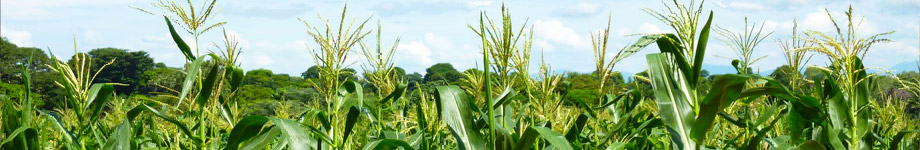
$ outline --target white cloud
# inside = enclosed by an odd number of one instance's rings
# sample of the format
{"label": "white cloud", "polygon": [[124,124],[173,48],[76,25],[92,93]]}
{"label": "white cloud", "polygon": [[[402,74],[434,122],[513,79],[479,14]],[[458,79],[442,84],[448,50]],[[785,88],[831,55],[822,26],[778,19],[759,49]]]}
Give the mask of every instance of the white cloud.
{"label": "white cloud", "polygon": [[564,44],[579,48],[587,48],[590,44],[589,40],[586,39],[586,37],[579,34],[573,29],[564,25],[563,22],[555,20],[552,21],[538,20],[533,24],[534,32],[535,36],[546,39],[547,41]]}
{"label": "white cloud", "polygon": [[578,3],[574,5],[572,5],[559,9],[556,10],[555,15],[567,17],[583,17],[598,14],[602,8],[603,4],[591,2],[587,2],[583,1]]}
{"label": "white cloud", "polygon": [[719,7],[737,10],[744,11],[762,11],[767,9],[768,8],[763,5],[758,3],[744,2],[734,2],[724,3],[720,1],[713,1],[712,3]]}
{"label": "white cloud", "polygon": [[404,44],[400,44],[398,48],[398,52],[402,54],[397,56],[409,56],[410,59],[403,59],[406,61],[415,63],[419,63],[424,66],[431,65],[433,64],[433,60],[431,56],[431,50],[422,42],[418,41],[415,41]]}
{"label": "white cloud", "polygon": [[251,63],[254,63],[258,66],[263,67],[267,65],[270,65],[274,63],[273,59],[269,56],[263,55],[258,55],[258,54],[252,56],[252,60],[255,60]]}
{"label": "white cloud", "polygon": [[667,31],[662,29],[658,26],[647,22],[640,25],[639,30],[640,33],[664,33],[669,31]]}
{"label": "white cloud", "polygon": [[8,29],[2,26],[0,26],[0,36],[7,38],[8,40],[14,44],[15,44],[20,47],[32,46],[31,43],[32,34],[31,33],[27,31],[17,30]]}

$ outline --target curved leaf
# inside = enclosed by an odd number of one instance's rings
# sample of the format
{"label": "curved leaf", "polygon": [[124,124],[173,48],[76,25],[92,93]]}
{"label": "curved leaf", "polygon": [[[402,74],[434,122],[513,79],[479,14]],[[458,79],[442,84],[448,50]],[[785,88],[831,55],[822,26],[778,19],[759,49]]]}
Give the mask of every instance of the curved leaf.
{"label": "curved leaf", "polygon": [[405,150],[414,150],[414,148],[406,142],[401,140],[389,139],[381,139],[369,143],[364,146],[363,150],[390,150],[398,148],[402,148]]}
{"label": "curved leaf", "polygon": [[171,35],[174,41],[180,50],[185,56],[188,61],[196,60],[195,56],[192,53],[189,46],[184,41],[178,34],[171,23],[170,19],[168,17],[164,16],[164,20],[166,20]]}
{"label": "curved leaf", "polygon": [[248,116],[237,122],[234,126],[230,133],[229,138],[227,141],[227,145],[224,149],[231,150],[237,150],[242,142],[247,140],[259,134],[262,129],[264,124],[270,120],[266,117],[262,116]]}

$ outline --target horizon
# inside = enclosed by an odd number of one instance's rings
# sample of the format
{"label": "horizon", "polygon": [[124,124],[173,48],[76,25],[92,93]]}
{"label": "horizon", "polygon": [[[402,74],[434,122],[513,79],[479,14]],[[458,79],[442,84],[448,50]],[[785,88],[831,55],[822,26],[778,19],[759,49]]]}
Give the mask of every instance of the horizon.
{"label": "horizon", "polygon": [[[608,54],[636,40],[632,34],[672,32],[668,27],[640,9],[663,10],[664,6],[659,1],[580,1],[576,3],[540,1],[530,3],[491,1],[372,1],[368,2],[349,2],[346,19],[362,19],[373,16],[369,22],[370,28],[376,29],[375,21],[381,21],[383,46],[390,46],[397,37],[402,38],[395,53],[396,65],[405,69],[407,73],[415,72],[424,73],[425,68],[437,63],[450,63],[459,70],[482,67],[475,64],[481,58],[477,36],[465,26],[476,23],[480,10],[493,18],[497,17],[503,4],[509,7],[517,28],[526,20],[535,33],[530,67],[535,68],[545,53],[546,62],[556,70],[571,72],[590,72],[594,69],[588,33],[603,29],[609,13],[611,19],[611,38]],[[154,60],[175,67],[185,62],[167,33],[162,18],[139,11],[131,7],[151,9],[150,1],[132,0],[44,1],[4,0],[0,4],[0,34],[21,47],[36,47],[56,54],[60,59],[73,54],[74,38],[79,52],[86,52],[92,49],[109,47],[148,52]],[[743,28],[745,15],[752,23],[763,24],[765,32],[774,32],[756,48],[754,56],[767,56],[753,66],[755,70],[772,70],[786,62],[774,40],[789,37],[793,18],[798,18],[800,31],[815,30],[827,33],[834,29],[827,17],[826,9],[839,20],[848,6],[853,5],[856,17],[864,17],[860,36],[891,31],[896,33],[887,36],[892,42],[874,45],[865,58],[867,66],[889,69],[911,62],[916,65],[918,53],[918,34],[920,27],[920,1],[901,0],[891,1],[854,1],[838,2],[819,0],[771,0],[760,2],[718,1],[705,1],[703,10],[713,10],[716,14],[713,24],[736,31]],[[214,21],[228,21],[224,27],[230,35],[239,36],[242,48],[241,60],[244,70],[269,69],[275,73],[296,75],[315,65],[308,51],[317,47],[306,34],[307,29],[297,18],[301,18],[311,23],[319,23],[318,15],[336,21],[346,1],[326,1],[315,3],[296,1],[274,1],[269,2],[218,2],[222,7]],[[734,54],[724,41],[712,40],[704,65],[725,66]],[[643,55],[655,51],[645,50],[618,63],[613,70],[629,73],[639,73],[646,68]],[[220,30],[212,30],[202,36],[201,48],[212,48],[208,42],[220,42]],[[827,64],[824,56],[816,54],[808,64],[823,66]],[[350,67],[362,71],[360,58],[352,58]],[[376,44],[374,34],[363,40],[369,44]]]}

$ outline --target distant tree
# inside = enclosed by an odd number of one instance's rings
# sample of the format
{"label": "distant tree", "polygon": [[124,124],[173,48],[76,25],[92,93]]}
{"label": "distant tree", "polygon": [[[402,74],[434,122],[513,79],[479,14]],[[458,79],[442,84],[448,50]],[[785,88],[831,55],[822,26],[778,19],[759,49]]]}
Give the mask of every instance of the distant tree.
{"label": "distant tree", "polygon": [[791,81],[798,72],[794,70],[793,69],[793,68],[787,65],[783,65],[778,67],[769,75],[773,78],[788,87],[791,86]]}
{"label": "distant tree", "polygon": [[[53,82],[58,78],[58,74],[50,70],[47,66],[53,60],[42,50],[37,48],[27,47],[20,47],[8,41],[6,38],[0,37],[0,80],[1,84],[9,84],[10,88],[20,86],[24,88],[21,77],[21,66],[27,67],[30,71],[32,87],[30,90],[34,93],[33,97],[37,105],[49,109],[57,107],[57,101],[63,100],[64,91]],[[17,92],[16,94],[21,94]]]}
{"label": "distant tree", "polygon": [[424,83],[423,77],[424,76],[417,72],[414,72],[414,73],[406,75],[406,81],[408,84],[407,90],[413,90],[417,89],[418,85],[419,84]]}
{"label": "distant tree", "polygon": [[438,63],[426,69],[426,73],[424,77],[424,80],[427,84],[427,82],[438,81],[453,82],[458,80],[464,76],[454,68],[451,64],[447,63]]}
{"label": "distant tree", "polygon": [[358,79],[356,75],[357,75],[357,73],[355,69],[351,68],[344,68],[338,78],[340,80],[338,81],[352,80],[356,80]]}
{"label": "distant tree", "polygon": [[[311,66],[311,67],[300,75],[304,79],[314,79],[319,77],[320,75],[320,71],[318,66]],[[356,70],[352,68],[344,68],[338,78],[341,82],[348,79],[357,80],[356,74]]]}
{"label": "distant tree", "polygon": [[154,69],[155,63],[148,53],[141,51],[130,52],[126,49],[110,48],[99,48],[91,50],[88,54],[94,63],[91,70],[98,70],[105,64],[114,60],[114,62],[103,69],[96,77],[94,81],[96,83],[118,83],[129,84],[126,86],[116,86],[116,91],[120,94],[131,94],[141,87],[145,87],[148,79],[144,74],[148,70]]}
{"label": "distant tree", "polygon": [[271,70],[263,69],[257,69],[253,70],[247,71],[244,79],[243,82],[244,85],[250,85],[269,88],[273,88],[274,87],[274,83],[272,80],[272,76],[274,75]]}
{"label": "distant tree", "polygon": [[181,83],[184,80],[185,74],[180,71],[180,68],[173,68],[165,66],[166,65],[162,63],[158,63],[155,68],[147,71],[144,74],[148,80],[147,83],[148,86],[144,92],[151,93],[164,93],[169,92],[172,90],[176,91],[181,90]]}
{"label": "distant tree", "polygon": [[396,77],[400,79],[404,79],[405,81],[406,77],[406,73],[404,69],[400,67],[394,67],[393,71]]}
{"label": "distant tree", "polygon": [[301,72],[301,77],[305,79],[314,79],[319,77],[319,70],[318,66],[314,66],[316,65],[309,67],[308,70],[307,70],[302,73]]}

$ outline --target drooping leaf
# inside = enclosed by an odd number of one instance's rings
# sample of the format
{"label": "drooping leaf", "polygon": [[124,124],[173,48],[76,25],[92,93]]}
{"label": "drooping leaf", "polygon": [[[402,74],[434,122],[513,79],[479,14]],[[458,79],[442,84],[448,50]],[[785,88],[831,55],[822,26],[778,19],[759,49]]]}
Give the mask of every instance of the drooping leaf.
{"label": "drooping leaf", "polygon": [[170,33],[174,41],[180,50],[185,56],[188,61],[196,60],[195,55],[191,52],[190,48],[178,34],[171,23],[171,21],[168,17],[164,16],[164,18],[166,21],[170,31]]}
{"label": "drooping leaf", "polygon": [[571,150],[573,149],[570,144],[568,140],[559,133],[551,130],[551,129],[545,127],[535,126],[531,126],[526,130],[519,141],[515,145],[513,149],[516,150],[525,150],[530,148],[536,141],[538,137],[542,138],[546,140],[553,146],[560,149]]}
{"label": "drooping leaf", "polygon": [[742,89],[746,86],[746,82],[751,78],[747,76],[728,74],[719,76],[715,81],[714,81],[710,90],[699,106],[700,108],[692,127],[690,134],[692,139],[699,141],[704,141],[706,138],[706,134],[712,126],[718,113],[719,113],[730,104],[740,97]]}
{"label": "drooping leaf", "polygon": [[266,117],[262,116],[248,116],[237,122],[234,126],[230,133],[229,139],[227,141],[227,145],[224,149],[231,150],[237,150],[242,142],[247,140],[259,134],[262,129],[264,124],[270,120]]}
{"label": "drooping leaf", "polygon": [[[246,150],[263,149],[269,147],[272,142],[281,134],[281,128],[277,126],[272,126],[266,131],[265,132],[258,135],[252,135],[256,137],[254,137],[247,141],[246,141],[240,145],[240,149]],[[287,142],[284,140],[280,141],[283,142]],[[284,146],[278,146],[278,148],[279,148]]]}
{"label": "drooping leaf", "polygon": [[[142,104],[137,106],[130,110],[127,114],[127,118],[129,122],[133,122],[133,120],[143,112],[149,112],[162,119],[166,121],[171,123],[179,128],[182,132],[196,143],[196,145],[202,142],[199,138],[194,136],[194,135],[185,124],[155,109],[147,104]],[[150,104],[155,104],[154,102]]]}

